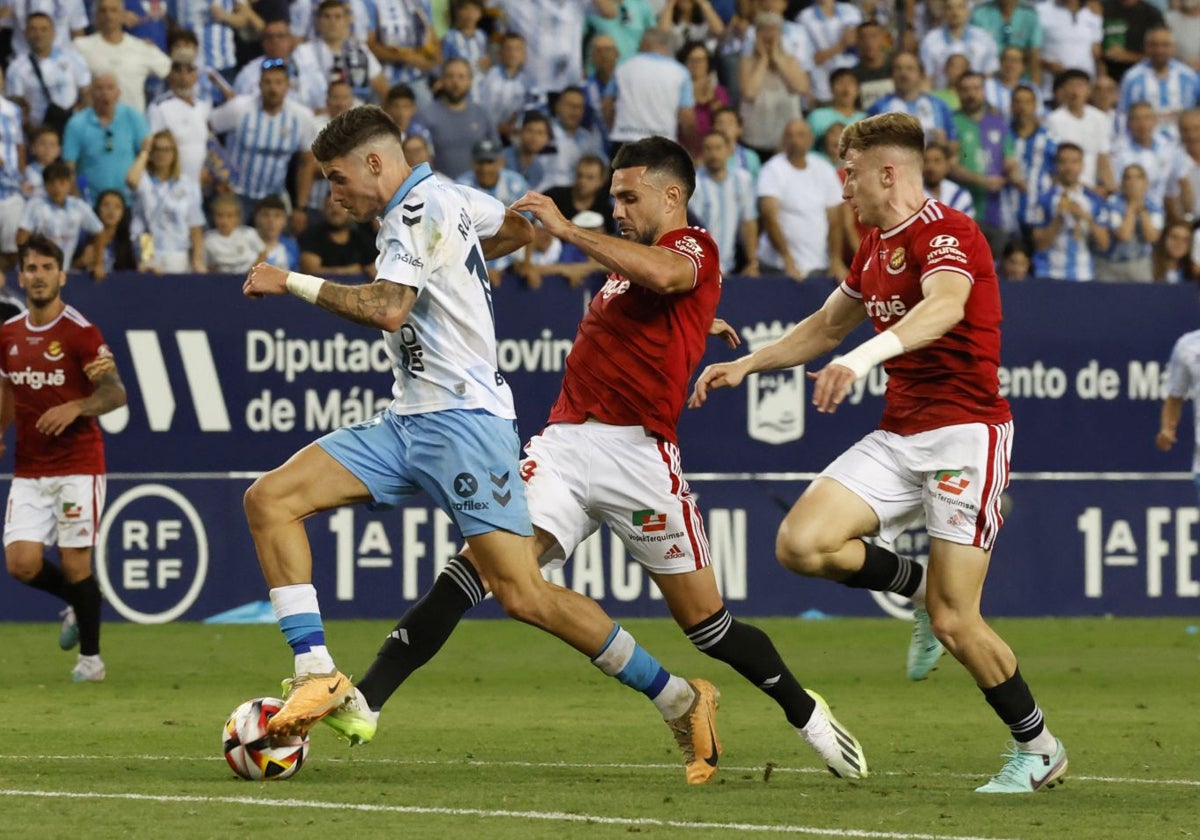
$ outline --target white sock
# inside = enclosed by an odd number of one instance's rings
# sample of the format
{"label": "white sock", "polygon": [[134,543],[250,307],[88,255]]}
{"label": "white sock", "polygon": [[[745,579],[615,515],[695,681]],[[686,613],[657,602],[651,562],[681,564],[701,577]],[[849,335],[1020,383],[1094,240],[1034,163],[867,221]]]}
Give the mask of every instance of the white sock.
{"label": "white sock", "polygon": [[672,675],[663,689],[652,701],[665,720],[672,720],[682,716],[689,710],[696,695],[690,684],[682,677]]}
{"label": "white sock", "polygon": [[336,667],[326,646],[313,646],[308,652],[294,655],[294,672],[297,676],[307,674],[328,674],[334,671]]}
{"label": "white sock", "polygon": [[920,582],[917,588],[910,597],[915,606],[925,608],[926,585],[929,568],[925,567],[922,574]]}
{"label": "white sock", "polygon": [[1056,738],[1051,734],[1048,728],[1043,728],[1042,732],[1030,742],[1018,742],[1018,745],[1021,750],[1045,755],[1053,755],[1057,748]]}

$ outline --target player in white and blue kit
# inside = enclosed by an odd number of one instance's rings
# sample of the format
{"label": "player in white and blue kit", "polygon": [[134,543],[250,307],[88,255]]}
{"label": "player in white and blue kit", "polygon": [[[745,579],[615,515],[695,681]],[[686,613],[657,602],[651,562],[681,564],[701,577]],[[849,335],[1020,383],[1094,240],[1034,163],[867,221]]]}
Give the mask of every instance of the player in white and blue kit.
{"label": "player in white and blue kit", "polygon": [[[530,221],[483,193],[436,179],[427,164],[412,170],[402,153],[401,130],[380,108],[362,105],[333,118],[313,142],[313,153],[331,184],[331,198],[361,222],[380,215],[376,282],[364,285],[343,285],[261,264],[250,270],[242,291],[251,298],[290,293],[355,323],[382,329],[394,370],[393,400],[388,409],[367,422],[337,430],[301,450],[280,467],[260,477],[245,494],[245,509],[277,619],[295,655],[295,672],[285,705],[269,724],[271,735],[301,734],[340,706],[363,703],[358,691],[336,667],[326,647],[316,592],[311,583],[311,553],[302,520],[316,512],[356,503],[392,506],[425,490],[458,525],[472,554],[453,558],[435,583],[477,603],[488,586],[508,615],[547,630],[588,656],[601,670],[649,696],[676,732],[696,733],[709,750],[699,754],[715,769],[720,749],[713,727],[715,703],[701,701],[689,682],[667,672],[591,599],[543,580],[539,571],[518,463],[519,446],[510,389],[497,368],[493,311],[485,260],[512,252],[533,239]],[[364,707],[363,729],[343,734],[364,743],[374,735],[375,723]]]}
{"label": "player in white and blue kit", "polygon": [[1161,411],[1160,429],[1156,437],[1156,444],[1161,451],[1169,451],[1176,442],[1176,431],[1182,415],[1183,403],[1189,398],[1193,402],[1195,438],[1192,465],[1196,487],[1200,493],[1200,329],[1183,334],[1175,343],[1167,367],[1166,393]]}

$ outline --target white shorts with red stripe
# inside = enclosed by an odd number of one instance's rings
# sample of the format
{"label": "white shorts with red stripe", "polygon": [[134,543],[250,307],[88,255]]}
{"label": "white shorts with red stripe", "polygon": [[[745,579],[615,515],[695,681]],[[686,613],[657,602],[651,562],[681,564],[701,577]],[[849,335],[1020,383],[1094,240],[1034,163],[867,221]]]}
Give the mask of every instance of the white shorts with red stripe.
{"label": "white shorts with red stripe", "polygon": [[529,441],[521,468],[532,523],[554,536],[559,545],[541,558],[542,566],[556,567],[604,522],[624,544],[628,553],[649,571],[664,574],[680,574],[703,568],[711,563],[707,539],[698,507],[682,474],[677,446],[650,435],[641,427],[616,426],[590,421],[582,424],[553,424]]}
{"label": "white shorts with red stripe", "polygon": [[863,438],[827,467],[820,475],[837,480],[869,504],[880,520],[879,536],[890,543],[903,531],[919,524],[923,515],[928,535],[954,543],[991,549],[1002,523],[999,497],[1008,484],[1013,428],[1012,421],[1000,424],[975,423],[949,426],[908,436],[877,430]]}
{"label": "white shorts with red stripe", "polygon": [[3,541],[5,546],[18,541],[28,541],[70,548],[94,547],[98,525],[103,513],[106,490],[106,475],[65,475],[36,478],[13,478],[7,504]]}

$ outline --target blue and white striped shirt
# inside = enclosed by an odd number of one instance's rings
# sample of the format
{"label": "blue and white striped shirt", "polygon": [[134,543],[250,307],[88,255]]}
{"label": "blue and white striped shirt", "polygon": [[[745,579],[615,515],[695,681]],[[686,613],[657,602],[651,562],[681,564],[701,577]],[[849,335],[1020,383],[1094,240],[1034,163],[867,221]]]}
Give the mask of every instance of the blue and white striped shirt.
{"label": "blue and white striped shirt", "polygon": [[176,0],[176,18],[196,35],[199,43],[200,58],[204,66],[222,70],[235,66],[237,62],[234,29],[226,23],[214,20],[210,9],[215,5],[220,7],[225,13],[232,13],[236,5],[235,0]]}
{"label": "blue and white striped shirt", "polygon": [[230,132],[226,144],[234,171],[230,180],[236,193],[248,198],[255,199],[283,192],[290,160],[295,153],[308,151],[315,136],[313,113],[303,106],[286,99],[279,112],[273,115],[264,113],[260,97],[239,97],[214,110],[210,118],[212,129],[218,133]]}
{"label": "blue and white striped shirt", "polygon": [[[797,20],[805,29],[813,46],[814,53],[831,48],[838,44],[845,30],[849,28],[855,28],[863,22],[862,13],[855,4],[847,2],[833,2],[833,13],[827,16],[818,1],[800,12]],[[847,50],[833,55],[822,64],[814,66],[810,74],[813,101],[824,102],[832,99],[829,81],[830,74],[837,69],[856,66],[858,62],[856,55]]]}
{"label": "blue and white striped shirt", "polygon": [[869,108],[869,115],[873,116],[883,113],[902,112],[914,117],[923,125],[927,138],[937,130],[944,131],[946,141],[957,139],[957,133],[953,123],[952,111],[944,101],[925,93],[920,93],[911,101],[903,99],[899,94],[893,93],[880,98]]}
{"label": "blue and white striped shirt", "polygon": [[[315,19],[321,0],[293,0],[289,5],[289,23],[292,34],[303,39],[310,39],[316,37]],[[365,43],[371,30],[371,12],[369,0],[346,0],[345,4],[351,12],[351,36]]]}
{"label": "blue and white striped shirt", "polygon": [[2,156],[2,167],[0,167],[0,199],[21,194],[22,172],[20,168],[19,149],[25,145],[25,139],[23,134],[21,109],[14,103],[0,96],[0,156]]}
{"label": "blue and white striped shirt", "polygon": [[924,191],[927,197],[937,200],[942,204],[974,218],[975,211],[973,198],[970,192],[963,186],[945,177],[936,190],[932,190],[926,185]]}
{"label": "blue and white striped shirt", "polygon": [[41,233],[56,243],[63,250],[63,263],[65,270],[70,268],[81,233],[98,234],[104,227],[90,205],[75,196],[68,196],[63,205],[58,205],[46,198],[34,198],[29,200],[24,209],[19,227],[32,233]]}
{"label": "blue and white striped shirt", "polygon": [[[1080,281],[1091,281],[1095,276],[1089,229],[1085,229],[1077,218],[1067,214],[1055,239],[1047,249],[1036,251],[1033,257],[1034,275],[1039,278]],[[1066,194],[1078,204],[1085,205],[1092,216],[1093,224],[1109,227],[1109,216],[1106,203],[1098,194],[1080,184],[1070,189],[1056,183],[1040,197],[1036,205],[1030,209],[1030,224],[1036,227],[1047,227],[1053,222],[1061,198]]]}
{"label": "blue and white striped shirt", "polygon": [[971,70],[987,75],[999,72],[998,44],[987,31],[971,24],[966,24],[961,37],[955,37],[944,25],[929,32],[921,41],[919,53],[926,76],[930,79],[931,89],[937,90],[946,87],[945,67],[947,59],[953,55],[964,55],[968,60]]}
{"label": "blue and white striped shirt", "polygon": [[[41,75],[52,100],[62,108],[72,109],[78,101],[80,90],[91,84],[91,74],[84,59],[71,45],[61,48],[55,47],[47,58],[38,60]],[[8,97],[22,97],[28,105],[31,124],[42,124],[48,103],[47,98],[34,70],[32,53],[25,53],[14,58],[8,67],[5,92]]]}
{"label": "blue and white striped shirt", "polygon": [[706,167],[697,168],[695,190],[689,202],[689,209],[698,217],[717,245],[722,273],[728,274],[735,270],[736,244],[740,237],[741,223],[758,219],[756,186],[748,171],[727,165],[722,180],[715,179]]}
{"label": "blue and white striped shirt", "polygon": [[519,115],[530,109],[538,106],[539,98],[532,85],[529,75],[523,70],[512,76],[502,67],[498,65],[492,67],[474,82],[472,99],[484,108],[493,124],[498,125],[507,121],[515,114]]}
{"label": "blue and white striped shirt", "polygon": [[1119,137],[1113,145],[1111,167],[1114,180],[1119,186],[1126,167],[1132,164],[1140,164],[1145,171],[1148,183],[1147,198],[1158,203],[1162,203],[1172,175],[1175,171],[1179,146],[1164,133],[1156,133],[1152,138],[1149,146],[1140,145],[1128,134]]}
{"label": "blue and white striped shirt", "polygon": [[[1135,222],[1133,239],[1127,242],[1122,242],[1117,239],[1115,232],[1122,224],[1128,205],[1127,200],[1120,193],[1110,196],[1107,202],[1108,226],[1113,232],[1109,249],[1104,255],[1106,259],[1116,262],[1131,262],[1150,258],[1154,244],[1146,240],[1145,233],[1140,219]],[[1151,222],[1156,229],[1161,232],[1165,221],[1165,216],[1162,205],[1146,197],[1145,206],[1149,213]]]}
{"label": "blue and white striped shirt", "polygon": [[[425,41],[432,16],[428,0],[370,0],[370,28],[374,30],[380,43],[389,46],[409,48],[419,48]],[[426,74],[418,68],[398,63],[389,63],[383,68],[390,84],[411,83],[424,78]]]}
{"label": "blue and white striped shirt", "polygon": [[468,37],[457,29],[450,29],[443,38],[441,44],[443,62],[450,59],[460,59],[468,61],[477,80],[481,72],[479,65],[480,59],[488,55],[488,37],[482,30],[477,30],[472,36]]}
{"label": "blue and white striped shirt", "polygon": [[[1011,120],[1012,115],[1011,102],[1013,93],[1016,87],[1007,87],[996,77],[987,77],[984,81],[984,90],[985,100],[991,107],[1000,112],[1006,122]],[[1045,115],[1045,108],[1040,93],[1035,94],[1036,102],[1036,114],[1039,119]]]}
{"label": "blue and white striped shirt", "polygon": [[1200,105],[1200,76],[1182,61],[1171,59],[1167,65],[1165,78],[1160,78],[1148,59],[1144,59],[1127,70],[1122,78],[1118,102],[1119,110],[1125,114],[1134,103],[1142,101],[1149,102],[1160,116],[1168,116],[1173,129],[1174,118],[1179,112]]}
{"label": "blue and white striped shirt", "polygon": [[1038,126],[1032,134],[1025,138],[1013,132],[1013,157],[1018,163],[1024,188],[1008,185],[1004,187],[1002,211],[1004,229],[1011,233],[1016,232],[1020,226],[1030,224],[1029,211],[1036,204],[1039,197],[1051,188],[1055,163],[1057,145],[1043,126]]}

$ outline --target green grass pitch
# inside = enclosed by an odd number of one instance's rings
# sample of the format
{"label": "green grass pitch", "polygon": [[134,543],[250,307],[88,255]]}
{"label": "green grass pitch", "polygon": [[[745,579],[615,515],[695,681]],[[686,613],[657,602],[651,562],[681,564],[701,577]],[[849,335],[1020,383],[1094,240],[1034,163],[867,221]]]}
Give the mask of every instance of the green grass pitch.
{"label": "green grass pitch", "polygon": [[[321,726],[313,734],[308,764],[288,782],[250,783],[235,778],[221,758],[219,730],[227,714],[245,698],[278,695],[278,680],[290,670],[290,653],[275,626],[109,625],[103,632],[108,681],[77,686],[68,681],[73,655],[56,650],[57,625],[0,624],[0,836],[19,838],[432,838],[746,838],[784,836],[844,838],[1182,838],[1200,836],[1200,636],[1185,632],[1194,619],[1003,620],[994,624],[1014,648],[1052,729],[1068,745],[1071,767],[1065,787],[1025,797],[986,797],[971,790],[999,768],[1007,734],[964,671],[948,658],[925,683],[907,683],[902,672],[908,627],[892,619],[760,620],[803,683],[824,693],[840,718],[864,742],[871,778],[849,783],[826,774],[769,700],[723,665],[696,652],[668,620],[631,620],[624,624],[675,673],[712,678],[723,693],[718,721],[725,750],[717,780],[707,787],[688,788],[669,732],[647,700],[605,678],[566,646],[532,629],[507,621],[467,621],[439,657],[405,685],[385,710],[375,743],[352,751]],[[330,622],[329,645],[344,670],[362,673],[389,627],[385,622]]]}

